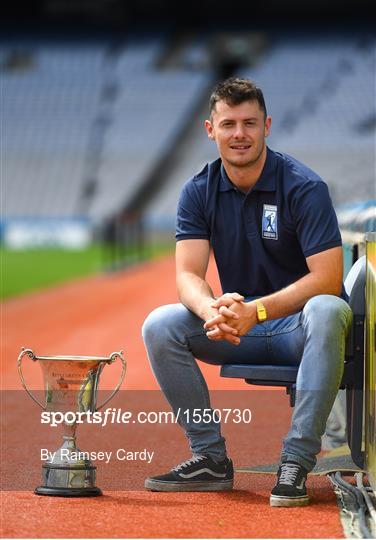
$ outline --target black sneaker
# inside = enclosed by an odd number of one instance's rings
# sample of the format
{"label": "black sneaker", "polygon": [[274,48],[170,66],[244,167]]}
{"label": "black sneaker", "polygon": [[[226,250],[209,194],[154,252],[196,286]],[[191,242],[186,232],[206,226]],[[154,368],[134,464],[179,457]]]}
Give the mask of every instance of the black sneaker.
{"label": "black sneaker", "polygon": [[232,461],[227,457],[223,460],[219,462],[215,462],[212,458],[200,455],[194,455],[193,457],[175,467],[168,473],[163,475],[147,478],[145,481],[145,488],[152,491],[178,492],[183,491],[225,491],[233,489],[233,468]]}
{"label": "black sneaker", "polygon": [[288,461],[281,464],[277,474],[277,482],[271,493],[270,500],[270,506],[282,506],[286,507],[307,505],[309,501],[305,484],[306,482],[308,472],[304,467],[297,463],[292,461]]}

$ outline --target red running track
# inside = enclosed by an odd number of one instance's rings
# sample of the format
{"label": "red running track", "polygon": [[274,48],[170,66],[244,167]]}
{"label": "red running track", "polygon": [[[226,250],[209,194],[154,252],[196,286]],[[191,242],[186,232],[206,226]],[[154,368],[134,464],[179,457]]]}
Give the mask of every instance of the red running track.
{"label": "red running track", "polygon": [[[146,407],[161,399],[147,361],[140,334],[142,321],[155,306],[176,301],[173,257],[167,257],[123,272],[76,281],[54,288],[6,301],[2,305],[1,381],[2,393],[2,461],[3,477],[1,535],[5,538],[195,538],[343,538],[343,533],[333,492],[327,478],[312,477],[308,483],[312,504],[306,508],[284,509],[269,507],[268,498],[275,479],[272,475],[236,474],[235,489],[232,493],[193,493],[167,494],[145,492],[142,479],[148,474],[157,474],[190,456],[179,427],[158,425],[118,427],[104,437],[99,428],[91,430],[86,426],[80,427],[79,440],[87,450],[90,444],[108,446],[117,438],[116,443],[134,449],[148,447],[156,452],[151,464],[132,462],[118,464],[112,468],[98,463],[98,482],[105,491],[104,497],[89,499],[67,499],[35,496],[31,491],[40,478],[40,445],[44,444],[50,448],[58,447],[59,431],[47,426],[41,432],[37,408],[21,389],[15,362],[22,346],[30,348],[38,355],[107,355],[116,350],[125,349],[129,370],[119,399],[140,400],[141,395]],[[280,452],[281,439],[287,428],[290,414],[287,399],[280,390],[254,391],[240,381],[220,379],[217,367],[200,364],[210,388],[216,391],[215,398],[222,407],[228,399],[232,404],[251,404],[252,422],[248,425],[225,425],[223,429],[229,452],[237,467],[276,461]],[[31,389],[41,388],[41,378],[38,367],[26,358],[24,365],[25,376]],[[119,374],[119,368],[105,368],[101,381],[103,388],[112,389]],[[219,293],[218,281],[212,266],[210,274]],[[117,407],[119,402],[114,400],[112,406]]]}

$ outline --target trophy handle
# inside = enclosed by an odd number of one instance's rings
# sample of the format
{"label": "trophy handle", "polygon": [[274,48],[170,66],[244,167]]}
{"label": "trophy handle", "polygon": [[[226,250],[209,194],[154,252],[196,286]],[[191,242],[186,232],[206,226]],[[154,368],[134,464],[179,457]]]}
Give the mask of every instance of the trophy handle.
{"label": "trophy handle", "polygon": [[46,408],[45,406],[41,404],[37,398],[32,394],[26,385],[25,379],[24,379],[21,366],[22,362],[22,357],[26,354],[32,359],[30,360],[36,361],[37,358],[31,349],[26,349],[22,346],[20,355],[18,357],[17,365],[19,374],[23,387],[34,402],[36,402],[41,408],[45,410]]}
{"label": "trophy handle", "polygon": [[103,407],[105,405],[116,395],[120,388],[125,376],[126,370],[126,362],[124,357],[124,353],[122,350],[119,352],[115,352],[111,354],[109,359],[106,363],[110,364],[114,361],[116,357],[119,357],[122,363],[122,370],[118,384],[106,400],[100,405],[96,408],[97,411]]}

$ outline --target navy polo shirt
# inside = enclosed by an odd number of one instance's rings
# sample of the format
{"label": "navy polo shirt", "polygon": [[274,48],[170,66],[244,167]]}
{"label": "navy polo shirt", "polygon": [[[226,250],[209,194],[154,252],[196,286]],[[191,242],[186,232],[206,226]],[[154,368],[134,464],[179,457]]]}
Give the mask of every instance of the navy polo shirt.
{"label": "navy polo shirt", "polygon": [[266,161],[260,179],[246,195],[230,181],[219,158],[205,166],[203,170],[185,183],[178,204],[176,234],[177,241],[188,239],[206,239],[210,241],[218,269],[223,292],[237,292],[245,296],[264,296],[284,288],[309,272],[306,262],[307,257],[342,244],[336,216],[332,205],[327,186],[320,177],[306,166],[287,154],[272,151],[268,147]]}

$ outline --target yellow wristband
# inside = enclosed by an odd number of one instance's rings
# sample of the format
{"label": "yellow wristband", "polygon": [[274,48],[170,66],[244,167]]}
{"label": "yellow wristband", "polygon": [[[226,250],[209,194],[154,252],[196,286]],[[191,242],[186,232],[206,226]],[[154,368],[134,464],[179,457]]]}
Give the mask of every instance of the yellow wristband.
{"label": "yellow wristband", "polygon": [[267,321],[267,313],[266,309],[264,305],[261,301],[256,301],[256,314],[258,322],[264,322],[266,319]]}

